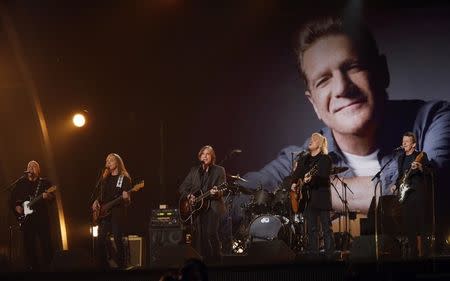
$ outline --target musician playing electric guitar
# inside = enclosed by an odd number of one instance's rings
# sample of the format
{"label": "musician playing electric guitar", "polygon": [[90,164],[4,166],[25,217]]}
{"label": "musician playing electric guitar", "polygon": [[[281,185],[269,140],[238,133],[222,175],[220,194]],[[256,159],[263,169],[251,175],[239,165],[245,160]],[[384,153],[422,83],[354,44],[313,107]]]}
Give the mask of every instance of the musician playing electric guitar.
{"label": "musician playing electric guitar", "polygon": [[405,233],[408,238],[408,245],[407,258],[416,258],[423,255],[423,239],[426,229],[425,224],[426,220],[425,217],[428,211],[427,202],[427,187],[426,174],[429,170],[428,165],[428,158],[426,152],[420,152],[416,150],[416,136],[411,132],[406,132],[403,136],[402,141],[402,145],[404,152],[399,155],[398,160],[398,178],[394,192],[398,190],[402,199],[402,212],[403,228]]}
{"label": "musician playing electric guitar", "polygon": [[194,246],[208,263],[214,263],[220,262],[220,249],[221,247],[218,234],[219,224],[222,216],[226,213],[226,209],[223,198],[223,193],[216,187],[223,184],[226,180],[225,168],[215,165],[216,156],[212,147],[208,145],[201,148],[197,156],[201,164],[193,167],[188,174],[179,188],[179,192],[184,196],[187,196],[192,204],[196,201],[196,197],[201,193],[210,192],[210,197],[203,199],[209,201],[209,208],[193,216],[193,226],[194,230],[193,237]]}
{"label": "musician playing electric guitar", "polygon": [[119,197],[122,197],[122,202],[116,206],[112,208],[109,215],[99,219],[98,226],[97,257],[103,269],[110,269],[107,257],[107,247],[111,246],[109,242],[109,234],[112,233],[114,237],[114,243],[116,244],[117,252],[116,262],[119,268],[125,268],[125,255],[122,237],[125,220],[125,207],[131,203],[131,198],[128,191],[131,189],[131,179],[126,169],[122,159],[118,154],[112,153],[107,156],[99,192],[97,199],[92,203],[92,211],[99,213],[102,205],[112,201]]}
{"label": "musician playing electric guitar", "polygon": [[[311,255],[319,255],[318,241],[319,237],[319,227],[317,223],[319,220],[323,233],[325,248],[325,254],[330,257],[334,254],[334,240],[331,226],[330,211],[332,208],[331,202],[330,177],[332,162],[330,157],[328,156],[327,139],[319,133],[313,133],[308,147],[308,153],[303,156],[299,161],[296,169],[293,174],[293,180],[291,190],[295,191],[298,185],[308,184],[309,190],[309,196],[305,211],[306,225],[308,241],[307,249]],[[312,173],[314,170],[317,172]]]}
{"label": "musician playing electric guitar", "polygon": [[[32,271],[47,270],[53,256],[53,251],[50,232],[50,221],[48,211],[48,202],[54,198],[53,194],[47,191],[52,185],[48,180],[40,177],[40,164],[34,160],[29,162],[22,178],[18,181],[16,186],[11,195],[11,200],[15,214],[20,219],[21,229],[23,233],[24,249],[24,253],[27,265],[27,269]],[[39,268],[38,249],[36,242],[40,244],[43,259],[42,264],[44,268]],[[40,197],[44,200],[35,200],[31,210],[23,204],[27,202]],[[31,211],[25,213],[24,208]]]}

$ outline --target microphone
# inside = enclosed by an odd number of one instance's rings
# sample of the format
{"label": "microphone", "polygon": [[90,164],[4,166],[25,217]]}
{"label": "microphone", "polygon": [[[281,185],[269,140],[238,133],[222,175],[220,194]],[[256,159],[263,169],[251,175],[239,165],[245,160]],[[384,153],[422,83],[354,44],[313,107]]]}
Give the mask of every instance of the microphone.
{"label": "microphone", "polygon": [[231,154],[240,153],[242,153],[242,150],[240,149],[233,149],[231,152]]}
{"label": "microphone", "polygon": [[403,150],[403,146],[400,146],[396,148],[392,151],[398,151]]}
{"label": "microphone", "polygon": [[29,174],[33,174],[33,172],[29,171],[27,171],[27,170],[22,173],[26,175]]}

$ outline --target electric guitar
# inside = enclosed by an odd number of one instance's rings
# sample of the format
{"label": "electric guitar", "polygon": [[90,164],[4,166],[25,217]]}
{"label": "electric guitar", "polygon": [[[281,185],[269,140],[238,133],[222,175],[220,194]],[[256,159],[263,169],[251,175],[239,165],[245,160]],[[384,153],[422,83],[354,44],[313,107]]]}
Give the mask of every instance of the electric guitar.
{"label": "electric guitar", "polygon": [[[213,194],[211,194],[211,189],[204,193],[201,190],[194,194],[195,196],[194,202],[190,202],[188,198],[188,194],[182,196],[179,201],[180,219],[185,223],[189,221],[194,215],[202,211],[208,210],[210,206],[210,200],[206,200]],[[228,187],[226,182],[225,182],[217,186],[218,193],[219,192],[227,189]]]}
{"label": "electric guitar", "polygon": [[[97,225],[100,219],[107,217],[110,213],[112,208],[121,203],[123,199],[122,198],[122,194],[114,199],[108,202],[101,205],[99,209],[93,211],[92,215],[93,225]],[[142,180],[142,181],[135,185],[127,192],[132,193],[138,191],[144,187],[144,180]]]}
{"label": "electric guitar", "polygon": [[[300,211],[301,212],[303,212],[306,207],[306,204],[309,202],[310,198],[310,191],[308,185],[308,183],[304,183],[302,179],[299,179],[294,190],[291,189],[290,192],[291,206],[294,213],[296,214]],[[304,178],[308,177],[312,177],[318,174],[318,167],[316,163],[305,175]]]}
{"label": "electric guitar", "polygon": [[[409,191],[411,187],[409,182],[408,181],[411,173],[413,169],[409,168],[403,176],[400,182],[399,191],[399,202],[402,203],[405,201],[408,195],[408,191]],[[415,159],[414,162],[421,162],[424,156],[424,152],[420,152]]]}
{"label": "electric guitar", "polygon": [[[41,193],[41,194],[30,200],[24,201],[22,204],[23,210],[23,214],[17,216],[17,219],[19,223],[19,226],[21,226],[25,223],[27,219],[34,211],[33,207],[35,204],[43,199],[43,193]],[[45,193],[51,193],[55,191],[56,191],[57,187],[56,186],[52,186],[46,190],[45,189]]]}

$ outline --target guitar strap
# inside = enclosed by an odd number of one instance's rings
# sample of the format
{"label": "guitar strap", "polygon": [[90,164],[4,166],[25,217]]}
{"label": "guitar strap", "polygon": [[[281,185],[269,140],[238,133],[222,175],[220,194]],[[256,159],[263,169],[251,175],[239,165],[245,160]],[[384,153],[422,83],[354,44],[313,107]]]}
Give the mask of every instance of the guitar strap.
{"label": "guitar strap", "polygon": [[310,161],[308,164],[308,169],[307,169],[305,174],[309,172],[315,165],[317,165],[317,169],[319,168],[318,165],[318,163],[320,159],[320,157],[316,157],[318,158],[314,159],[314,161]]}
{"label": "guitar strap", "polygon": [[122,187],[124,175],[120,175],[118,178],[116,185],[116,187],[120,189]]}
{"label": "guitar strap", "polygon": [[39,176],[38,181],[36,188],[35,193],[33,198],[36,198],[39,194],[40,189],[42,180]]}

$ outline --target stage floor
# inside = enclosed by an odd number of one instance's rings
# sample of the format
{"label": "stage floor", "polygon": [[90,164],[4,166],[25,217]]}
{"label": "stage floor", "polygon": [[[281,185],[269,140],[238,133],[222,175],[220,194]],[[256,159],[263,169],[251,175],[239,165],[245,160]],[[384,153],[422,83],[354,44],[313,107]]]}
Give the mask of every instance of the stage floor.
{"label": "stage floor", "polygon": [[[314,281],[325,280],[441,280],[450,280],[450,256],[442,256],[431,259],[416,261],[389,262],[385,261],[377,262],[322,261],[318,260],[314,261],[296,260],[292,263],[286,264],[242,265],[221,265],[208,267],[208,274],[209,280],[216,281],[252,280],[259,281],[277,280],[281,281],[296,280]],[[65,271],[57,272],[29,273],[19,272],[6,272],[0,273],[0,280],[129,280],[144,280],[148,281],[159,280],[162,275],[168,272],[178,273],[178,268],[136,268],[125,271],[102,272],[71,268],[68,266]]]}

